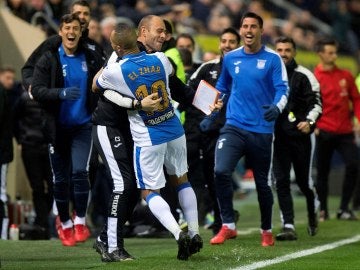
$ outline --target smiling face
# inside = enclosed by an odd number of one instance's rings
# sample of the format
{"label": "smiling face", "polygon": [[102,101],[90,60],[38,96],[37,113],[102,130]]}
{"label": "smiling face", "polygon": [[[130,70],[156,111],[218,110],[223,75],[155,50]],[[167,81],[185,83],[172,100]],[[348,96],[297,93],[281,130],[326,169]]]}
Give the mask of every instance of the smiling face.
{"label": "smiling face", "polygon": [[[69,55],[74,54],[78,46],[79,40],[81,36],[82,30],[81,32],[81,27],[80,20],[75,18],[69,18],[69,20],[65,20],[61,25],[60,27],[59,34],[61,36],[62,40],[63,47],[65,51],[66,54]],[[67,16],[72,16],[70,15],[64,15]]]}
{"label": "smiling face", "polygon": [[220,41],[219,48],[222,54],[223,55],[239,47],[240,44],[239,43],[236,35],[232,33],[228,32],[226,33],[225,33],[220,37]]}
{"label": "smiling face", "polygon": [[295,57],[296,53],[296,51],[293,45],[289,42],[279,42],[275,44],[275,48],[276,52],[280,55],[284,63],[287,64]]}
{"label": "smiling face", "polygon": [[257,18],[247,17],[243,19],[242,24],[240,28],[240,34],[242,38],[244,46],[245,46],[245,51],[248,53],[255,53],[260,50],[261,46],[261,36],[263,32],[263,28],[261,27],[259,22]]}
{"label": "smiling face", "polygon": [[83,31],[88,28],[88,27],[90,20],[90,8],[86,6],[83,6],[79,4],[75,4],[72,8],[71,12],[74,14],[78,15],[79,18],[81,23],[82,31]]}

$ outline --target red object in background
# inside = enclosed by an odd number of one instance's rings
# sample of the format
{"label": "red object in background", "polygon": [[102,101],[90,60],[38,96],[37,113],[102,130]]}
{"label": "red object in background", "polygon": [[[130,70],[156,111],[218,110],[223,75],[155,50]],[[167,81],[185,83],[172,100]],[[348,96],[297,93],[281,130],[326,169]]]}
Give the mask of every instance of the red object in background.
{"label": "red object in background", "polygon": [[249,181],[254,180],[254,177],[252,169],[247,169],[244,174],[243,176],[243,180],[247,180]]}
{"label": "red object in background", "polygon": [[18,201],[12,202],[8,204],[8,210],[9,224],[16,224],[20,225],[23,224],[28,223],[28,218],[32,210],[32,204],[28,202],[19,200]]}

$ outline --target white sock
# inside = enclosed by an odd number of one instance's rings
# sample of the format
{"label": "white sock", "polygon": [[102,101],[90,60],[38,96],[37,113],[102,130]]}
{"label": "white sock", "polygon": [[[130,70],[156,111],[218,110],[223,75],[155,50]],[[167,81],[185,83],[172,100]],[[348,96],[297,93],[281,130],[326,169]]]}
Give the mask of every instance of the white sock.
{"label": "white sock", "polygon": [[295,230],[295,228],[293,224],[286,224],[285,223],[284,228],[288,228],[294,230]]}
{"label": "white sock", "polygon": [[178,240],[181,230],[177,222],[172,214],[169,206],[167,203],[159,194],[155,193],[150,193],[146,198],[147,203],[151,211],[154,215],[166,229],[168,229],[174,236],[176,240]]}
{"label": "white sock", "polygon": [[196,196],[189,182],[187,182],[177,187],[178,196],[179,202],[184,214],[185,218],[186,222],[187,220],[189,234],[191,238],[195,235],[200,233],[199,232],[198,218],[197,201]]}
{"label": "white sock", "polygon": [[2,228],[0,228],[1,237],[0,238],[3,240],[7,240],[8,238],[8,231],[9,223],[9,219],[8,217],[4,217],[2,223]]}
{"label": "white sock", "polygon": [[62,229],[66,229],[71,228],[73,227],[73,223],[71,219],[67,220],[66,222],[62,223],[61,222]]}
{"label": "white sock", "polygon": [[81,217],[75,216],[74,223],[75,225],[82,224],[80,225],[85,225],[86,223],[86,219],[85,217]]}
{"label": "white sock", "polygon": [[236,229],[235,223],[224,223],[221,225],[224,225],[228,227],[229,229],[234,230]]}

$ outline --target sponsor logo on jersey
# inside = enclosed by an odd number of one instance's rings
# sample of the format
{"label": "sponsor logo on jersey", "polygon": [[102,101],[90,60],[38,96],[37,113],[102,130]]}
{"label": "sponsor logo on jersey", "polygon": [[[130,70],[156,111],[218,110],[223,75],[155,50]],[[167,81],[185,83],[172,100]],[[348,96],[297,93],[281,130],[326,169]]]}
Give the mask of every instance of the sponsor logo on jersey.
{"label": "sponsor logo on jersey", "polygon": [[144,123],[147,125],[151,126],[156,125],[165,121],[166,121],[171,118],[175,115],[175,112],[172,110],[158,117],[151,119],[148,120]]}

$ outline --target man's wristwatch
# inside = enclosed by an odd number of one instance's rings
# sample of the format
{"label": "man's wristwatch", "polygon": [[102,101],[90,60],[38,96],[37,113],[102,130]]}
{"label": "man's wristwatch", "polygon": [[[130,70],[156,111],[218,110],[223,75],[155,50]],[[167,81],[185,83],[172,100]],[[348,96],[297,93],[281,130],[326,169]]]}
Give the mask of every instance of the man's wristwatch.
{"label": "man's wristwatch", "polygon": [[136,100],[136,101],[134,105],[134,109],[137,110],[141,110],[142,108],[141,100]]}
{"label": "man's wristwatch", "polygon": [[310,119],[305,120],[307,121],[311,129],[314,125],[316,123]]}

